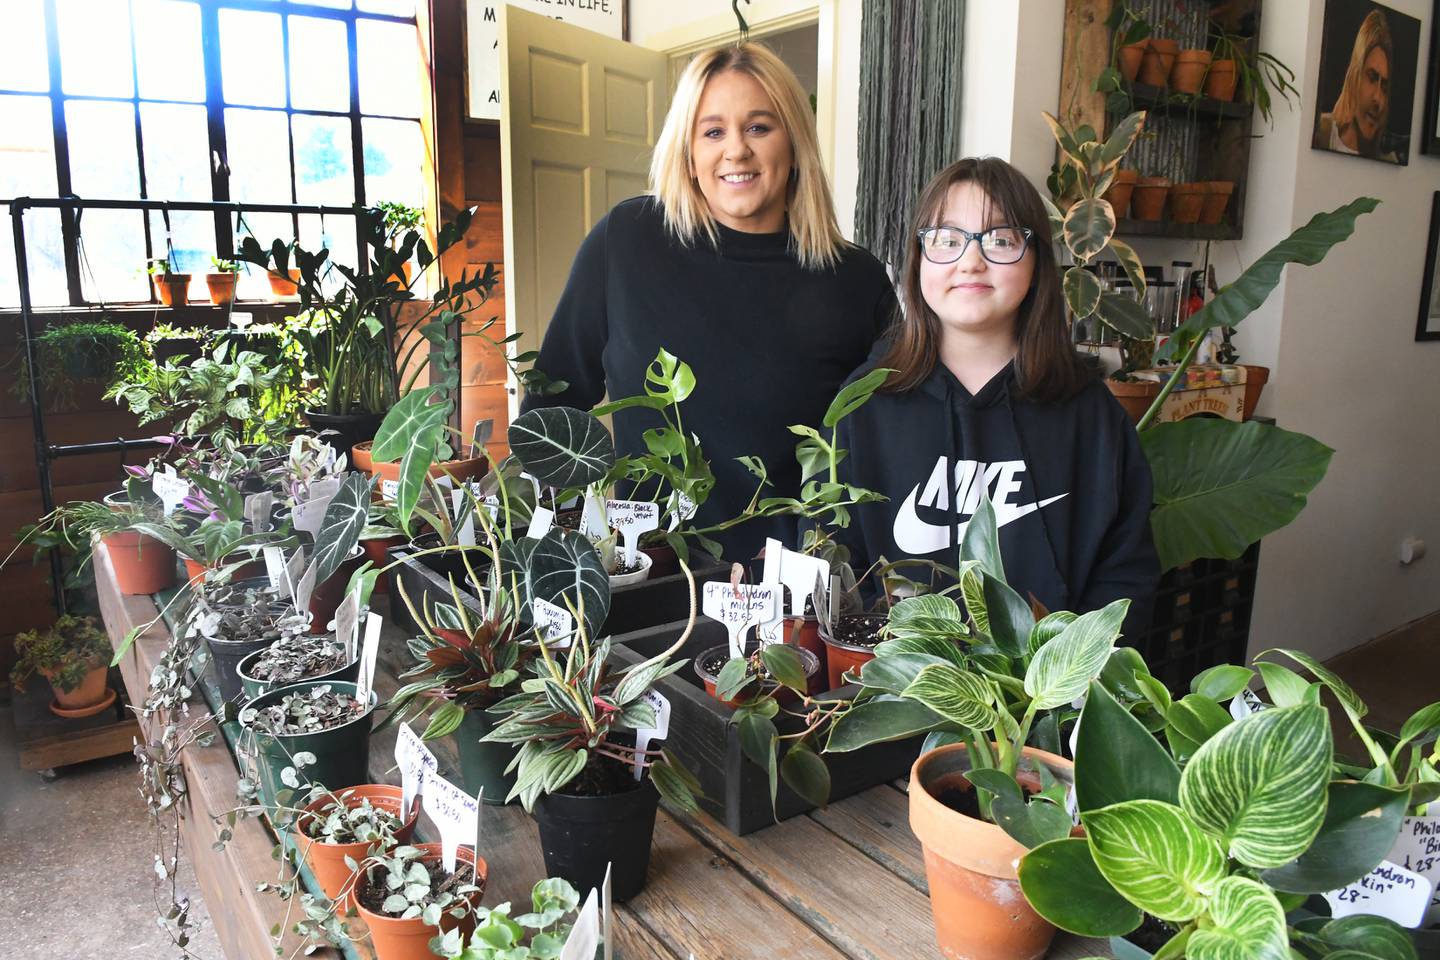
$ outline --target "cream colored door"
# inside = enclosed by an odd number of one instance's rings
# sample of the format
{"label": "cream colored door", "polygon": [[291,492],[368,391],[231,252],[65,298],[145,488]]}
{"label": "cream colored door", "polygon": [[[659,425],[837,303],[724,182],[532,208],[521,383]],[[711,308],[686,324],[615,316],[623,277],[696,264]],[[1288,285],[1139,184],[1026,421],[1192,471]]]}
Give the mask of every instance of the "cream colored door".
{"label": "cream colored door", "polygon": [[[507,5],[500,10],[501,145],[505,251],[508,269],[506,310],[508,331],[521,333],[516,352],[537,349],[566,282],[576,250],[592,226],[617,202],[645,192],[651,152],[668,107],[667,56]],[[519,399],[512,393],[512,415]]]}

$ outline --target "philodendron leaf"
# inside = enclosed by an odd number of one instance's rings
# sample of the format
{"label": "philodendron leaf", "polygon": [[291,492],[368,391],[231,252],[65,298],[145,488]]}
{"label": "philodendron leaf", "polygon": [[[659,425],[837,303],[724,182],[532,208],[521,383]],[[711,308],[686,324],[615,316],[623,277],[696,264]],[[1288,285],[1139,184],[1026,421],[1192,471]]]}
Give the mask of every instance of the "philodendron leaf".
{"label": "philodendron leaf", "polygon": [[1203,827],[1218,838],[1228,854],[1247,866],[1258,868],[1278,867],[1300,856],[1311,844],[1324,821],[1328,783],[1333,754],[1328,714],[1321,706],[1303,705],[1262,711],[1224,729],[1198,749],[1183,772],[1180,785],[1181,806]]}
{"label": "philodendron leaf", "polygon": [[1154,505],[1150,524],[1163,570],[1202,557],[1236,559],[1253,543],[1294,520],[1305,505],[1309,494],[1325,475],[1334,450],[1310,437],[1253,421],[1239,424],[1219,419],[1194,418],[1155,426],[1140,432],[1141,445],[1154,477]]}
{"label": "philodendron leaf", "polygon": [[[931,654],[903,652],[878,656],[862,665],[860,676],[862,686],[899,695],[912,683],[923,668],[936,664],[946,664],[951,662]],[[886,641],[891,643],[900,641]]]}
{"label": "philodendron leaf", "polygon": [[935,713],[961,726],[977,730],[989,730],[996,725],[993,692],[989,683],[979,675],[959,669],[947,663],[925,666],[902,694],[906,698],[919,701]]}
{"label": "philodendron leaf", "polygon": [[807,687],[808,679],[797,647],[779,643],[766,645],[761,651],[763,663],[773,679],[791,689],[803,694]]}
{"label": "philodendron leaf", "polygon": [[830,773],[822,758],[803,742],[795,742],[780,761],[780,773],[789,787],[807,801],[818,806],[825,806],[828,802],[831,786]]}
{"label": "philodendron leaf", "polygon": [[1091,681],[1099,676],[1119,635],[1130,601],[1123,599],[1112,602],[1102,609],[1082,615],[1037,651],[1026,672],[1024,686],[1035,710],[1050,709],[1072,702],[1085,693]]}
{"label": "philodendron leaf", "polygon": [[[1373,915],[1359,914],[1329,921],[1315,933],[1327,946],[1339,951],[1353,951],[1357,957],[1363,957],[1369,960],[1417,960],[1417,952],[1409,932],[1390,919]],[[1328,953],[1327,957],[1336,956],[1336,953]]]}
{"label": "philodendron leaf", "polygon": [[1071,816],[1063,807],[1046,800],[1018,800],[1008,796],[996,796],[992,802],[991,812],[994,820],[1010,837],[1029,849],[1068,836],[1073,824]]}
{"label": "philodendron leaf", "polygon": [[1175,922],[1189,921],[1204,912],[1208,900],[1227,871],[1225,857],[1218,843],[1195,823],[1181,808],[1155,800],[1133,800],[1092,811],[1082,818],[1096,866],[1116,890],[1130,902],[1160,919]]}
{"label": "philodendron leaf", "polygon": [[944,726],[945,720],[920,702],[887,695],[880,695],[867,700],[849,709],[834,725],[825,748],[825,752],[848,752],[876,743],[903,739]]}
{"label": "philodendron leaf", "polygon": [[1057,637],[1072,623],[1078,618],[1078,614],[1068,611],[1059,611],[1049,614],[1035,624],[1030,632],[1027,643],[1027,652],[1032,655],[1047,643]]}
{"label": "philodendron leaf", "polygon": [[571,607],[582,612],[588,636],[596,636],[608,613],[610,604],[609,577],[603,563],[588,539],[576,532],[553,528],[539,540],[528,559],[529,569],[528,586],[532,596],[523,598],[527,606],[532,597],[539,597],[564,608]]}
{"label": "philodendron leaf", "polygon": [[363,474],[350,473],[327,506],[314,549],[311,562],[315,570],[315,585],[323,584],[345,561],[358,543],[367,520],[372,494],[372,479]]}
{"label": "philodendron leaf", "polygon": [[613,441],[605,427],[593,415],[568,407],[530,409],[511,423],[508,433],[511,452],[542,485],[562,489],[582,487],[601,480],[616,462]]}
{"label": "philodendron leaf", "polygon": [[1118,894],[1096,867],[1086,840],[1082,838],[1068,838],[1051,841],[1034,848],[1020,860],[1018,878],[1025,897],[1038,913],[1056,927],[1081,936],[1094,937],[1121,936],[1137,928],[1142,920],[1142,912]]}
{"label": "philodendron leaf", "polygon": [[1369,872],[1385,858],[1394,844],[1409,797],[1409,790],[1358,782],[1336,781],[1329,784],[1325,818],[1318,834],[1307,850],[1292,862],[1263,872],[1262,880],[1276,890],[1297,893],[1321,893],[1341,888]]}
{"label": "philodendron leaf", "polygon": [[975,561],[979,566],[979,571],[1003,582],[1005,575],[998,542],[998,528],[993,506],[987,492],[982,491],[971,517],[967,522],[961,543],[960,562]]}
{"label": "philodendron leaf", "polygon": [[1334,694],[1344,708],[1357,719],[1362,718],[1367,714],[1368,708],[1352,688],[1337,675],[1322,664],[1313,656],[1303,651],[1283,648],[1273,648],[1260,653],[1256,659],[1269,656],[1276,653],[1284,655],[1307,669]]}
{"label": "philodendron leaf", "polygon": [[1208,906],[1211,923],[1198,928],[1188,942],[1186,956],[1192,960],[1291,960],[1284,911],[1273,893],[1260,883],[1240,876],[1229,876],[1220,882]]}
{"label": "philodendron leaf", "polygon": [[887,636],[893,639],[903,639],[940,636],[952,638],[957,642],[967,636],[968,632],[962,612],[954,598],[940,594],[925,594],[902,600],[892,608],[887,618],[886,629]]}
{"label": "philodendron leaf", "polygon": [[1077,804],[1082,813],[1130,800],[1148,799],[1178,804],[1180,771],[1173,759],[1149,731],[1114,699],[1099,681],[1093,681],[1082,712],[1076,744],[1075,788]]}
{"label": "philodendron leaf", "polygon": [[1203,671],[1191,680],[1190,687],[1192,692],[1211,700],[1219,702],[1231,700],[1247,687],[1255,672],[1249,668],[1232,664],[1219,664]]}

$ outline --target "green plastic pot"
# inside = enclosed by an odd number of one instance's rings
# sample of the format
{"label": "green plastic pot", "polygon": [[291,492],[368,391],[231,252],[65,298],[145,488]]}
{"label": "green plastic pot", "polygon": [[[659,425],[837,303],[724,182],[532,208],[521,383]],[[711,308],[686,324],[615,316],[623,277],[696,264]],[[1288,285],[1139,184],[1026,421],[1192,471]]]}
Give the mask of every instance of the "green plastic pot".
{"label": "green plastic pot", "polygon": [[[256,733],[246,728],[243,742],[253,741],[260,795],[267,812],[273,813],[280,792],[295,790],[280,779],[284,768],[293,766],[292,757],[301,752],[312,753],[317,760],[297,770],[299,788],[292,800],[306,792],[311,783],[321,783],[332,791],[371,782],[368,767],[369,740],[376,700],[372,690],[366,712],[361,716],[344,724],[315,733],[296,735],[275,735]],[[322,685],[322,681],[307,681],[273,690],[251,701],[247,706],[262,707],[278,703],[283,696]],[[353,682],[328,681],[323,683],[336,691],[354,695],[357,687]]]}
{"label": "green plastic pot", "polygon": [[485,804],[503,805],[515,782],[515,775],[504,773],[517,749],[512,745],[479,741],[491,732],[496,724],[497,718],[483,709],[466,711],[459,727],[454,733],[465,790],[472,796],[483,786]]}
{"label": "green plastic pot", "polygon": [[[257,679],[250,675],[250,671],[269,647],[267,646],[252,652],[241,660],[235,670],[243,690],[246,700],[255,699],[269,692],[271,687],[268,682]],[[354,682],[358,677],[359,662],[358,658],[349,664],[333,671],[299,681],[305,683],[313,682],[317,683],[339,681]]]}

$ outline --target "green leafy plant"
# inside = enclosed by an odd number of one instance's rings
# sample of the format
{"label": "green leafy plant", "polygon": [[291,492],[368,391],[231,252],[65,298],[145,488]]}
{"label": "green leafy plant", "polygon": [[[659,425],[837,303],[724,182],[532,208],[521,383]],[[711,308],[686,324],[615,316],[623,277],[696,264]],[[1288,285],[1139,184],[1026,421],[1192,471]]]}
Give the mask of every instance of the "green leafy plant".
{"label": "green leafy plant", "polygon": [[293,736],[314,733],[345,724],[365,713],[369,706],[345,692],[332,689],[328,684],[320,684],[299,692],[283,696],[279,702],[261,707],[247,706],[240,711],[239,720],[242,725],[272,736]]}
{"label": "green leafy plant", "polygon": [[150,277],[168,277],[180,275],[178,271],[173,268],[170,257],[158,257],[147,260],[144,270]]}
{"label": "green leafy plant", "polygon": [[222,274],[228,273],[235,274],[239,272],[239,267],[234,261],[211,256],[209,261],[211,265],[212,272]]}
{"label": "green leafy plant", "polygon": [[1212,40],[1213,60],[1233,60],[1236,65],[1238,98],[1243,102],[1252,103],[1269,126],[1274,126],[1271,111],[1274,96],[1289,104],[1300,101],[1300,92],[1293,85],[1295,72],[1272,54],[1258,49],[1252,56],[1251,51],[1254,45],[1252,40],[1212,27]]}
{"label": "green leafy plant", "polygon": [[537,882],[532,891],[531,912],[511,918],[511,905],[508,901],[493,908],[480,907],[477,912],[477,925],[467,944],[458,928],[441,937],[440,952],[451,960],[557,960],[572,928],[580,898],[576,889],[563,879],[549,878]]}
{"label": "green leafy plant", "polygon": [[400,202],[382,201],[375,206],[382,219],[387,245],[393,245],[395,240],[410,231],[417,231],[424,225],[424,209],[410,206]]}
{"label": "green leafy plant", "polygon": [[446,874],[438,859],[426,860],[424,850],[407,844],[368,858],[359,866],[365,880],[356,884],[356,898],[373,912],[400,919],[422,918],[427,925],[438,927],[444,915],[462,919],[474,911],[471,898],[479,899],[484,887],[463,879],[471,871],[458,864],[455,874]]}
{"label": "green leafy plant", "polygon": [[66,692],[76,689],[91,671],[108,663],[112,651],[107,635],[95,623],[93,618],[61,615],[52,626],[19,633],[14,640],[18,659],[10,674],[10,680],[17,690],[24,691],[26,679],[37,673],[44,675],[56,688]]}
{"label": "green leafy plant", "polygon": [[144,481],[132,477],[125,482],[122,495],[110,497],[107,502],[85,501],[72,501],[61,505],[35,522],[20,528],[15,546],[0,564],[4,566],[24,547],[34,547],[36,560],[48,550],[57,549],[76,555],[79,559],[77,570],[84,571],[90,563],[90,543],[93,536],[104,536],[133,529],[140,524],[164,524],[168,522],[163,513],[160,502]]}
{"label": "green leafy plant", "polygon": [[[121,323],[103,319],[98,321],[76,321],[50,325],[34,339],[36,365],[47,403],[55,409],[74,408],[76,401],[76,390],[81,383],[99,384],[105,387],[139,375],[145,368],[147,361],[143,344],[135,333]],[[9,392],[19,400],[29,400],[30,370],[21,341],[1,369],[14,370]]]}

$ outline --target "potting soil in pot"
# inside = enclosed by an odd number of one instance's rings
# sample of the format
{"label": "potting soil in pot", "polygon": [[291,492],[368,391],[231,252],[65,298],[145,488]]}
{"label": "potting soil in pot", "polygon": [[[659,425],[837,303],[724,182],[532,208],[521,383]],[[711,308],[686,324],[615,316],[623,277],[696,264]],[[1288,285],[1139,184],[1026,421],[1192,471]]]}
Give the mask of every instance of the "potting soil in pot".
{"label": "potting soil in pot", "polygon": [[880,633],[888,620],[885,614],[852,614],[838,618],[831,631],[832,638],[842,643],[854,646],[873,648],[882,640]]}
{"label": "potting soil in pot", "polygon": [[639,559],[638,552],[636,562],[632,565],[626,562],[623,552],[617,549],[616,558],[616,569],[610,573],[610,577],[617,577],[639,572],[644,569],[644,564]]}
{"label": "potting soil in pot", "polygon": [[297,736],[322,732],[357,719],[365,714],[367,706],[347,693],[330,689],[328,685],[320,685],[285,697],[281,702],[251,709],[254,717],[248,722],[258,732],[279,736]]}

